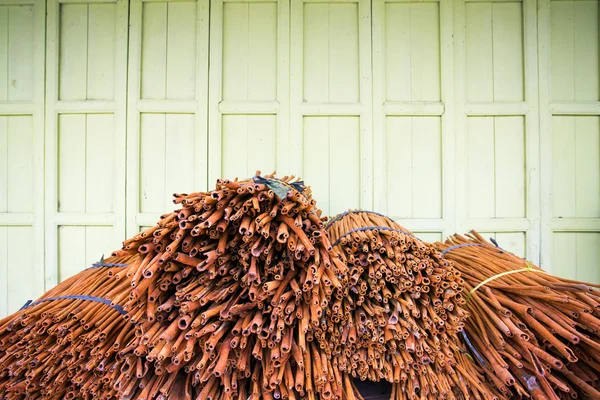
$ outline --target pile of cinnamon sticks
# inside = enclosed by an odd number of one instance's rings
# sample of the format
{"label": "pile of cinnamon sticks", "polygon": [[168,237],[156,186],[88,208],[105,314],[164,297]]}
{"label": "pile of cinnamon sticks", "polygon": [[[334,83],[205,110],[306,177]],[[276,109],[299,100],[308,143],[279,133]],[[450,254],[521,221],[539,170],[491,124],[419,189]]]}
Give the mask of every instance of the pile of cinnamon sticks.
{"label": "pile of cinnamon sticks", "polygon": [[334,339],[342,342],[343,353],[337,355],[341,369],[362,380],[378,381],[382,379],[394,383],[392,399],[441,399],[468,396],[480,399],[498,398],[497,391],[481,376],[470,359],[463,354],[457,335],[463,328],[468,315],[461,307],[464,303],[463,282],[461,275],[451,264],[442,258],[432,245],[424,243],[403,227],[386,217],[372,212],[350,211],[337,216],[327,226],[334,249],[338,250],[342,260],[349,268],[349,295],[335,305],[344,311],[342,321],[344,328]]}
{"label": "pile of cinnamon sticks", "polygon": [[326,224],[308,186],[294,177],[259,176],[245,180],[219,180],[213,191],[174,195],[178,210],[164,215],[156,225],[125,241],[121,249],[61,284],[0,322],[0,399],[255,400],[363,400],[352,379],[391,382],[391,400],[418,399],[503,399],[524,397],[559,399],[569,397],[600,398],[600,297],[599,286],[557,278],[489,243],[474,232],[467,238],[454,235],[445,243],[428,244],[416,238],[414,234],[385,216],[368,211],[347,211]]}
{"label": "pile of cinnamon sticks", "polygon": [[467,344],[488,378],[507,396],[530,396],[535,399],[586,398],[600,399],[600,296],[599,285],[569,280],[550,275],[527,261],[490,243],[474,230],[466,237],[454,235],[444,243],[435,243],[436,247],[460,271],[465,283],[466,300],[465,308],[471,315],[465,327]]}
{"label": "pile of cinnamon sticks", "polygon": [[[163,216],[158,224],[130,239],[97,269],[85,271],[54,289],[60,298],[35,304],[0,322],[0,398],[15,399],[31,396],[48,399],[76,398],[179,399],[352,399],[360,396],[347,375],[343,377],[332,363],[331,348],[325,341],[329,304],[347,295],[346,267],[332,249],[309,189],[293,178],[258,177],[243,181],[219,181],[214,191],[176,195],[175,201],[182,209]],[[83,293],[96,300],[69,298],[72,292]],[[123,312],[125,318],[110,308],[111,304]]]}

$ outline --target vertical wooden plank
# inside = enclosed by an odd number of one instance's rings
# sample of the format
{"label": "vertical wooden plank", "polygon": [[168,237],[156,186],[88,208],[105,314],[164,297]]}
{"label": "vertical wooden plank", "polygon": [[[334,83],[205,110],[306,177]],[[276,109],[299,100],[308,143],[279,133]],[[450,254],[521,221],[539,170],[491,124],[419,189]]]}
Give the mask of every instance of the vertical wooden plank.
{"label": "vertical wooden plank", "polygon": [[126,200],[126,236],[130,237],[138,233],[137,216],[141,210],[142,196],[141,174],[142,168],[141,161],[141,115],[137,107],[138,102],[142,95],[141,88],[142,75],[141,71],[142,65],[143,29],[142,25],[143,11],[143,5],[141,0],[132,0],[128,2],[129,10],[127,58],[127,77],[126,82],[127,86],[126,143],[126,178],[127,186],[125,194]]}
{"label": "vertical wooden plank", "polygon": [[165,183],[164,194],[160,197],[164,198],[164,205],[160,207],[166,210],[171,210],[174,208],[172,195],[176,193],[189,192],[193,186],[196,172],[194,162],[195,158],[194,149],[195,136],[194,127],[194,116],[189,114],[167,114],[165,124],[165,160],[164,167]]}
{"label": "vertical wooden plank", "polygon": [[61,282],[70,277],[76,274],[87,267],[86,262],[86,227],[82,226],[60,226],[58,229],[58,252],[59,278]]}
{"label": "vertical wooden plank", "polygon": [[468,183],[467,189],[469,218],[490,218],[494,217],[495,202],[495,173],[494,128],[494,119],[489,117],[471,117],[467,119],[468,155],[467,165]]}
{"label": "vertical wooden plank", "polygon": [[59,66],[59,99],[64,100],[84,100],[87,96],[87,78],[88,66],[87,62],[88,44],[88,4],[67,4],[63,5],[57,4],[57,10],[60,19],[59,48],[56,55],[60,57]]}
{"label": "vertical wooden plank", "polygon": [[8,118],[8,147],[9,151],[7,157],[8,173],[7,177],[8,189],[7,197],[8,205],[8,212],[33,212],[33,202],[35,193],[34,186],[34,148],[32,118],[31,116],[12,116]]}
{"label": "vertical wooden plank", "polygon": [[8,52],[9,25],[8,20],[9,10],[9,6],[0,6],[0,101],[4,102],[8,100],[8,65],[9,61]]}
{"label": "vertical wooden plank", "polygon": [[[248,6],[248,48],[249,56],[248,73],[248,100],[275,100],[277,95],[277,3],[250,3]],[[286,83],[281,82],[282,85]]]}
{"label": "vertical wooden plank", "polygon": [[60,183],[59,178],[59,124],[58,117],[55,111],[55,103],[59,99],[60,87],[59,82],[60,78],[59,67],[61,59],[60,55],[61,19],[61,7],[57,0],[47,0],[46,32],[46,61],[40,60],[45,66],[45,102],[46,107],[43,133],[46,139],[41,142],[45,143],[44,150],[44,183],[49,182],[45,187],[44,212],[44,235],[45,269],[44,274],[45,278],[44,285],[47,288],[55,286],[59,281],[58,254],[59,250],[58,229],[53,217],[60,208],[58,204]]}
{"label": "vertical wooden plank", "polygon": [[16,312],[28,300],[36,297],[36,283],[34,265],[34,252],[31,247],[34,242],[33,228],[29,226],[17,226],[7,228],[7,247],[8,251],[7,264],[8,272],[7,274],[8,312]]}
{"label": "vertical wooden plank", "polygon": [[[359,50],[360,42],[359,33],[361,21],[359,17],[359,11],[360,3],[349,3],[347,4],[329,4],[328,14],[329,18],[327,26],[329,31],[327,36],[329,40],[328,53],[329,63],[328,78],[326,82],[320,81],[321,84],[329,84],[329,102],[360,102],[360,69]],[[304,69],[307,74],[310,70]]]}
{"label": "vertical wooden plank", "polygon": [[35,296],[39,296],[44,292],[45,280],[45,259],[44,216],[45,187],[44,182],[44,147],[45,141],[44,118],[45,105],[44,98],[45,72],[46,2],[42,0],[34,0],[33,27],[34,32],[33,43],[33,90],[34,114],[32,119],[33,141],[33,158],[34,180],[33,186],[34,192],[33,209],[35,221],[33,227],[33,239],[36,244],[33,256],[33,276],[35,277],[32,281]]}
{"label": "vertical wooden plank", "polygon": [[441,99],[444,103],[445,108],[444,113],[441,117],[442,141],[441,149],[442,155],[442,214],[445,230],[441,234],[445,237],[457,231],[456,224],[456,193],[457,187],[455,183],[457,166],[455,158],[456,154],[455,129],[455,85],[458,85],[455,81],[454,44],[454,32],[453,15],[454,9],[452,0],[440,0],[440,33],[441,39],[440,43],[441,61]]}
{"label": "vertical wooden plank", "polygon": [[302,168],[302,175],[307,182],[310,182],[314,198],[318,200],[317,206],[322,209],[325,215],[332,215],[330,205],[331,201],[330,190],[330,166],[329,161],[331,140],[330,139],[330,117],[304,117],[303,140],[303,158],[313,160],[315,162],[303,163]]}
{"label": "vertical wooden plank", "polygon": [[228,115],[223,117],[222,127],[223,131],[222,136],[222,164],[221,169],[224,177],[231,179],[238,177],[242,178],[246,175],[248,163],[248,152],[238,150],[241,149],[247,149],[248,143],[248,127],[246,121],[247,117],[239,115]]}
{"label": "vertical wooden plank", "polygon": [[[334,215],[348,209],[361,207],[361,180],[360,125],[359,117],[330,117],[329,123],[329,215]],[[309,159],[313,160],[312,153]]]}
{"label": "vertical wooden plank", "polygon": [[115,216],[114,225],[114,237],[118,240],[124,240],[126,236],[126,172],[127,110],[127,67],[129,20],[129,0],[117,0],[116,9],[116,24],[115,65],[117,66],[114,78],[116,110],[114,114],[114,169],[113,189],[114,197],[112,209]]}
{"label": "vertical wooden plank", "polygon": [[291,173],[300,174],[306,179],[305,170],[303,164],[303,150],[305,121],[299,110],[299,106],[304,100],[304,65],[305,61],[304,48],[304,4],[302,0],[290,0],[291,4],[290,9],[290,71],[289,75],[290,87],[290,91],[289,95],[290,101],[289,129],[290,133],[290,160],[289,164]]}
{"label": "vertical wooden plank", "polygon": [[596,232],[591,232],[587,233],[573,233],[570,235],[577,235],[577,245],[576,249],[577,255],[577,270],[576,279],[585,282],[591,282],[596,283],[600,281],[600,271],[598,267],[600,264],[600,233]]}
{"label": "vertical wooden plank", "polygon": [[596,101],[600,100],[599,47],[599,9],[597,1],[574,1],[572,6],[573,8],[573,32],[574,40],[572,43],[574,50],[573,74],[575,99],[577,101]]}
{"label": "vertical wooden plank", "polygon": [[523,117],[495,117],[494,121],[495,175],[495,211],[494,216],[498,218],[524,218],[526,198],[525,193],[525,173],[526,169],[525,160],[525,138]]}
{"label": "vertical wooden plank", "polygon": [[[85,212],[99,213],[103,212],[108,213],[115,212],[114,206],[115,200],[114,183],[115,172],[118,172],[115,157],[115,127],[113,115],[109,114],[91,114],[86,116],[86,125],[85,129],[86,135],[84,154],[85,162],[83,170],[85,183],[83,187],[74,188],[81,191],[85,187]],[[83,132],[75,132],[80,136]]]}
{"label": "vertical wooden plank", "polygon": [[117,30],[116,24],[117,20],[116,16],[117,4],[89,4],[89,12],[88,43],[89,48],[87,56],[87,99],[96,100],[112,100],[115,96],[115,69]]}
{"label": "vertical wooden plank", "polygon": [[168,10],[168,3],[143,3],[142,19],[141,54],[141,98],[146,99],[163,99],[166,97],[167,53],[167,32]]}
{"label": "vertical wooden plank", "polygon": [[358,2],[358,46],[356,50],[356,55],[358,58],[358,69],[355,74],[359,84],[357,96],[359,102],[363,107],[363,111],[360,117],[357,121],[359,130],[359,136],[360,182],[360,194],[358,206],[368,209],[373,209],[374,199],[373,190],[374,186],[373,177],[373,134],[372,130],[373,124],[372,91],[372,43],[371,0],[363,0]]}
{"label": "vertical wooden plank", "polygon": [[541,229],[540,148],[540,123],[539,100],[538,32],[537,19],[538,5],[536,0],[524,0],[523,5],[523,13],[524,25],[523,29],[524,47],[524,64],[525,98],[528,103],[529,110],[525,118],[525,165],[526,197],[526,215],[530,225],[525,237],[526,243],[526,257],[537,265],[540,265],[541,237],[540,233]]}
{"label": "vertical wooden plank", "polygon": [[386,117],[387,122],[385,130],[386,134],[386,158],[383,163],[388,167],[386,173],[387,179],[386,189],[387,197],[387,214],[393,217],[408,218],[413,218],[413,205],[414,193],[413,176],[415,175],[413,169],[413,117]]}
{"label": "vertical wooden plank", "polygon": [[577,193],[576,186],[577,179],[576,158],[576,142],[575,129],[573,117],[569,117],[555,116],[552,121],[552,185],[551,187],[553,216],[557,218],[576,217],[576,211]]}
{"label": "vertical wooden plank", "polygon": [[9,146],[9,140],[8,121],[9,117],[0,116],[0,212],[4,213],[8,211],[8,176],[9,166],[8,162]]}
{"label": "vertical wooden plank", "polygon": [[577,245],[577,235],[573,233],[560,233],[556,232],[553,235],[552,273],[558,276],[570,279],[576,279],[578,274]]}
{"label": "vertical wooden plank", "polygon": [[539,44],[537,55],[539,59],[538,77],[539,81],[536,86],[539,93],[539,139],[538,143],[539,149],[540,224],[540,242],[539,265],[551,273],[556,273],[552,256],[552,250],[554,239],[550,224],[553,213],[552,186],[552,151],[553,141],[551,129],[552,123],[552,117],[550,113],[549,106],[553,89],[550,82],[551,64],[550,50],[551,42],[550,0],[538,0],[534,8],[537,13],[538,29],[535,33]]}
{"label": "vertical wooden plank", "polygon": [[209,103],[208,118],[208,146],[207,150],[208,160],[208,186],[213,187],[214,182],[221,176],[222,160],[222,118],[219,109],[219,104],[223,97],[223,39],[223,0],[215,0],[210,2],[210,31],[209,78],[208,99]]}
{"label": "vertical wooden plank", "polygon": [[[523,72],[524,68],[523,61],[523,23],[522,2],[492,4],[492,17],[493,79],[494,101],[521,101],[524,97]],[[530,20],[524,23],[529,24]]]}
{"label": "vertical wooden plank", "polygon": [[166,93],[166,97],[170,99],[194,99],[195,95],[196,45],[196,22],[197,18],[196,14],[197,4],[194,2],[176,2],[168,4],[168,13],[166,55],[166,80],[167,84]]}
{"label": "vertical wooden plank", "polygon": [[81,189],[86,187],[86,115],[83,114],[75,115],[64,114],[59,116],[58,123],[58,180],[56,183],[58,186],[58,204],[55,204],[55,211],[64,212],[85,212],[86,196],[86,191]]}
{"label": "vertical wooden plank", "polygon": [[251,4],[245,3],[227,3],[223,5],[222,35],[223,53],[222,75],[223,85],[223,100],[248,100],[249,84],[249,66],[250,58],[249,43],[250,39],[249,30],[249,21],[248,10]]}
{"label": "vertical wooden plank", "polygon": [[291,137],[290,126],[290,52],[290,2],[287,0],[279,0],[277,4],[277,33],[278,37],[277,46],[277,96],[280,106],[280,110],[277,117],[277,125],[276,129],[277,141],[277,161],[276,166],[279,171],[292,171],[291,164],[291,156],[290,141]]}
{"label": "vertical wooden plank", "polygon": [[377,39],[384,49],[382,53],[385,77],[384,84],[385,99],[389,101],[413,101],[412,94],[413,80],[414,76],[413,72],[412,47],[411,39],[412,35],[411,13],[415,5],[408,3],[386,3],[382,0],[380,8],[383,15],[379,15],[376,21],[374,11],[374,24],[381,24],[384,28],[383,37],[377,35]]}
{"label": "vertical wooden plank", "polygon": [[453,18],[454,80],[455,84],[454,97],[455,145],[453,149],[456,175],[455,180],[455,228],[456,232],[466,232],[469,228],[467,221],[469,216],[468,185],[468,178],[467,174],[468,168],[468,128],[467,119],[464,112],[464,105],[470,98],[467,94],[467,63],[466,12],[466,2],[453,0],[452,4],[454,9]]}
{"label": "vertical wooden plank", "polygon": [[468,78],[466,82],[467,87],[466,99],[471,102],[486,102],[493,101],[494,95],[493,58],[494,60],[492,33],[492,3],[467,3],[465,7],[466,9],[466,33],[466,71]]}
{"label": "vertical wooden plank", "polygon": [[573,44],[575,39],[574,34],[574,6],[575,2],[569,1],[552,2],[548,1],[548,12],[551,16],[550,24],[543,26],[548,29],[547,35],[552,39],[549,45],[552,50],[548,52],[551,58],[549,58],[552,78],[551,83],[552,87],[551,94],[553,100],[571,101],[575,100],[575,84],[574,65],[575,57]]}
{"label": "vertical wooden plank", "polygon": [[165,198],[166,172],[165,170],[166,154],[166,134],[165,132],[166,114],[141,114],[140,135],[140,212],[160,213],[164,212]]}
{"label": "vertical wooden plank", "polygon": [[600,133],[599,118],[595,116],[591,117],[574,117],[575,139],[575,166],[576,173],[574,177],[576,184],[576,211],[575,215],[580,218],[600,218]]}
{"label": "vertical wooden plank", "polygon": [[[330,48],[331,44],[330,15],[330,5],[325,3],[321,4],[306,4],[300,3],[300,7],[303,7],[304,13],[302,22],[304,27],[302,40],[303,52],[302,64],[303,84],[303,90],[302,97],[303,101],[326,102],[331,99],[330,89],[331,53]],[[357,82],[355,75],[353,81],[347,82],[349,84]]]}
{"label": "vertical wooden plank", "polygon": [[247,158],[246,177],[252,177],[257,169],[264,173],[269,173],[275,170],[277,165],[277,124],[276,117],[271,115],[258,115],[254,116],[246,116],[247,136]]}
{"label": "vertical wooden plank", "polygon": [[197,172],[195,186],[201,190],[208,190],[208,165],[209,161],[208,152],[209,124],[208,118],[209,114],[209,35],[210,5],[210,0],[198,0],[197,18],[196,25],[197,38],[196,43],[196,69],[197,73],[196,84],[196,99],[198,106],[198,111],[196,112],[195,125],[196,143],[195,150],[196,153],[195,166]]}
{"label": "vertical wooden plank", "polygon": [[33,101],[33,96],[34,74],[33,76],[34,64],[33,56],[34,42],[33,5],[23,5],[19,6],[11,6],[9,10],[8,33],[8,97],[9,101]]}
{"label": "vertical wooden plank", "polygon": [[439,3],[435,2],[430,3],[414,4],[408,5],[411,9],[410,17],[411,37],[411,58],[413,66],[412,71],[412,88],[411,99],[415,101],[440,101],[440,28]]}
{"label": "vertical wooden plank", "polygon": [[[387,175],[388,169],[388,138],[387,127],[388,119],[385,114],[383,105],[388,96],[393,100],[401,99],[402,95],[397,89],[391,89],[390,85],[398,81],[406,81],[403,79],[395,80],[388,85],[388,72],[389,68],[388,53],[388,46],[398,51],[405,46],[399,45],[392,46],[393,42],[387,39],[388,35],[387,30],[389,26],[387,21],[396,19],[392,16],[387,17],[391,5],[387,6],[384,0],[372,0],[372,76],[373,80],[372,89],[372,102],[373,152],[373,209],[378,212],[387,213],[387,205],[389,184],[390,180]],[[406,71],[400,76],[406,77]]]}
{"label": "vertical wooden plank", "polygon": [[441,182],[441,160],[442,156],[441,151],[441,134],[440,119],[437,117],[418,117],[413,119],[412,136],[413,166],[412,170],[413,202],[413,218],[441,218],[441,205],[442,201]]}

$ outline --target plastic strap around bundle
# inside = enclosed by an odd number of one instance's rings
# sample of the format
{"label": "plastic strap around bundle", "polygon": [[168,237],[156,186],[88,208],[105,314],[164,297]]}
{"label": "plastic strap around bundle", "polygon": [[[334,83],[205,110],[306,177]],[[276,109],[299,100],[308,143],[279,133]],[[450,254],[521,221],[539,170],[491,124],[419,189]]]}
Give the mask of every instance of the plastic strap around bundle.
{"label": "plastic strap around bundle", "polygon": [[469,348],[470,350],[475,356],[481,365],[485,368],[486,364],[483,358],[475,348],[472,344],[470,340],[464,330],[462,330],[461,333],[465,342]]}
{"label": "plastic strap around bundle", "polygon": [[72,299],[75,300],[80,300],[96,302],[104,304],[114,309],[124,316],[128,313],[119,305],[113,305],[110,300],[98,297],[83,295],[64,295],[66,296],[61,296],[43,299],[33,302],[30,301],[23,306],[21,310],[24,309],[29,308],[41,303],[51,301]]}
{"label": "plastic strap around bundle", "polygon": [[548,273],[545,271],[540,269],[536,269],[534,265],[530,262],[526,262],[526,267],[516,270],[505,271],[488,278],[481,282],[475,287],[470,291],[467,297],[468,301],[474,293],[481,287],[489,283],[494,280],[504,276],[516,273],[526,272],[539,273]]}
{"label": "plastic strap around bundle", "polygon": [[471,247],[482,247],[485,245],[481,244],[462,244],[458,245],[452,246],[442,251],[441,254],[442,256],[449,252],[460,248]]}
{"label": "plastic strap around bundle", "polygon": [[414,235],[409,232],[398,229],[388,227],[380,226],[370,226],[366,227],[363,227],[354,229],[348,232],[341,236],[334,242],[332,246],[336,246],[343,238],[353,233],[357,232],[370,230],[391,231],[401,233],[416,238]]}
{"label": "plastic strap around bundle", "polygon": [[390,218],[383,214],[372,211],[364,210],[349,210],[339,214],[332,219],[326,224],[325,229],[327,229],[335,222],[339,220],[345,216],[351,214],[360,213],[364,213],[371,214],[383,217],[391,220]]}
{"label": "plastic strap around bundle", "polygon": [[128,266],[128,264],[110,263],[104,263],[98,262],[93,264],[87,269],[109,267],[123,267]]}

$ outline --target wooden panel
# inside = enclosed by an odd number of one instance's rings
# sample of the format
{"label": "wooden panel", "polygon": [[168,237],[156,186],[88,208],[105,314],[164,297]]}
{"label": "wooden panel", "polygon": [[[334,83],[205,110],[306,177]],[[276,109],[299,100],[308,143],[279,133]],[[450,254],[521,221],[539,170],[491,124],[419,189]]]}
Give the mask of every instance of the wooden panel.
{"label": "wooden panel", "polygon": [[289,73],[289,4],[288,0],[225,2],[218,0],[211,4],[209,124],[209,168],[208,175],[210,187],[221,176],[246,178],[254,175],[257,170],[267,174],[278,168],[280,173],[289,174],[290,155],[289,126]]}
{"label": "wooden panel", "polygon": [[526,236],[524,232],[479,232],[483,237],[488,240],[491,238],[495,239],[497,243],[500,248],[508,251],[520,257],[526,257]]}
{"label": "wooden panel", "polygon": [[388,117],[386,130],[387,134],[387,214],[396,218],[440,218],[442,197],[441,190],[441,134],[440,117]]}
{"label": "wooden panel", "polygon": [[223,9],[223,100],[277,100],[277,27],[277,3],[225,3]]}
{"label": "wooden panel", "polygon": [[523,121],[521,117],[470,117],[467,123],[467,143],[468,209],[470,218],[500,218],[525,217],[525,139]]}
{"label": "wooden panel", "polygon": [[483,3],[466,3],[466,44],[467,100],[473,102],[510,101],[519,101],[524,99],[523,47],[523,27],[522,2],[506,3],[481,2]]}
{"label": "wooden panel", "polygon": [[173,209],[172,197],[173,193],[189,192],[193,188],[197,172],[195,168],[195,141],[194,116],[190,114],[142,114],[141,119],[140,144],[140,186],[141,212],[160,213]]}
{"label": "wooden panel", "polygon": [[572,117],[554,116],[552,125],[553,155],[552,184],[553,214],[554,218],[600,218],[600,126],[598,117]]}
{"label": "wooden panel", "polygon": [[385,35],[384,39],[385,47],[385,88],[387,101],[439,101],[441,97],[440,75],[440,42],[439,3],[385,3]]}
{"label": "wooden panel", "polygon": [[195,98],[196,54],[196,24],[197,16],[196,12],[197,4],[193,2],[178,2],[170,3],[143,3],[143,10],[141,62],[141,98],[148,99],[191,99]]}
{"label": "wooden panel", "polygon": [[34,141],[33,120],[31,116],[9,116],[0,118],[0,212],[17,213],[33,212],[34,188]]}
{"label": "wooden panel", "polygon": [[66,4],[60,5],[59,60],[59,99],[66,100],[81,100],[86,99],[87,93],[87,68],[88,36],[88,5],[84,4]]}
{"label": "wooden panel", "polygon": [[600,282],[600,270],[597,265],[600,265],[600,233],[569,232],[569,233],[558,232],[553,234],[553,261],[552,270],[554,274],[571,279],[575,279],[587,282]]}
{"label": "wooden panel", "polygon": [[354,3],[317,4],[309,3],[304,5],[304,67],[304,100],[319,102],[359,102],[359,45],[358,4]]}
{"label": "wooden panel", "polygon": [[33,0],[26,2],[10,2],[0,5],[0,293],[0,318],[19,309],[26,300],[40,295],[44,288],[44,171],[43,167],[44,147],[43,121],[44,117],[44,3],[40,0]]}
{"label": "wooden panel", "polygon": [[552,100],[589,101],[596,101],[600,99],[599,74],[599,40],[598,17],[598,1],[553,1],[551,7],[551,90]]}
{"label": "wooden panel", "polygon": [[34,228],[27,226],[16,226],[14,227],[0,227],[0,247],[4,248],[0,252],[0,276],[6,285],[2,290],[4,298],[0,300],[0,315],[5,315],[14,312],[22,307],[27,300],[32,299],[40,295],[39,289],[35,279],[37,271],[35,264],[35,252],[40,251],[41,245],[34,240]]}
{"label": "wooden panel", "polygon": [[33,90],[35,81],[34,76],[34,6],[29,4],[14,6],[0,6],[0,101],[32,101],[34,94]]}
{"label": "wooden panel", "polygon": [[5,102],[8,100],[9,77],[8,76],[8,58],[9,60],[8,51],[8,45],[9,37],[8,26],[9,6],[0,6],[0,27],[5,27],[0,30],[0,101]]}
{"label": "wooden panel", "polygon": [[133,49],[136,51],[141,51],[141,63],[140,67],[141,79],[141,98],[150,99],[162,99],[166,98],[166,78],[167,64],[166,60],[167,48],[167,23],[168,17],[167,13],[168,3],[143,3],[142,8],[142,19],[141,50]]}
{"label": "wooden panel", "polygon": [[304,121],[304,141],[303,150],[305,162],[303,168],[303,177],[312,188],[314,197],[318,202],[318,206],[327,215],[333,215],[351,208],[356,208],[360,206],[360,161],[359,119],[352,117],[306,117]]}
{"label": "wooden panel", "polygon": [[223,116],[222,170],[224,177],[232,178],[237,177],[241,179],[253,176],[258,169],[263,173],[270,173],[276,169],[277,153],[277,123],[276,116],[266,115],[248,116],[240,115]]}
{"label": "wooden panel", "polygon": [[115,98],[115,65],[117,9],[116,4],[62,4],[60,8],[59,58],[59,100],[110,100]]}
{"label": "wooden panel", "polygon": [[168,5],[167,51],[166,74],[166,96],[170,99],[194,99],[196,91],[196,25],[197,15],[196,11],[197,5],[195,2],[175,2]]}
{"label": "wooden panel", "polygon": [[118,239],[115,238],[114,230],[112,227],[96,226],[60,226],[58,229],[59,247],[59,281],[63,281],[87,268],[97,261],[101,259],[103,254],[106,258],[114,249],[119,247]]}
{"label": "wooden panel", "polygon": [[88,10],[87,79],[87,94],[86,98],[92,100],[110,100],[114,99],[115,87],[115,73],[116,29],[116,5],[112,4],[90,4]]}
{"label": "wooden panel", "polygon": [[58,181],[58,211],[63,212],[112,212],[114,207],[114,197],[115,151],[114,134],[110,133],[114,124],[112,114],[76,115],[62,114],[59,119],[58,146],[59,150]]}

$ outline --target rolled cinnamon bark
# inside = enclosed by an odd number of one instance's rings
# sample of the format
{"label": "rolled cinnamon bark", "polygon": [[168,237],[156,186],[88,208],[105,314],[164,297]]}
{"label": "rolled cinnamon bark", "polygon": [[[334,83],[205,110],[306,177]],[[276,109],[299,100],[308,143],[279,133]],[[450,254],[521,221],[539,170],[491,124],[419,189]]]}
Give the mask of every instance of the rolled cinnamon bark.
{"label": "rolled cinnamon bark", "polygon": [[436,248],[443,253],[445,259],[451,260],[464,279],[468,300],[463,307],[472,315],[466,323],[465,331],[471,339],[472,349],[481,356],[480,362],[489,380],[503,382],[514,396],[529,392],[533,398],[600,398],[600,366],[598,354],[600,347],[600,337],[597,330],[600,325],[600,311],[597,306],[600,302],[600,286],[561,278],[548,274],[527,261],[488,242],[478,232],[472,231],[466,236],[453,235],[443,243],[435,243]]}
{"label": "rolled cinnamon bark", "polygon": [[333,219],[329,224],[327,230],[341,260],[349,269],[349,295],[338,302],[330,311],[336,313],[331,319],[332,328],[328,330],[328,342],[333,344],[335,360],[342,371],[362,380],[378,381],[383,380],[393,383],[392,399],[433,399],[469,396],[488,399],[505,397],[483,375],[475,363],[461,353],[463,350],[457,336],[462,330],[468,315],[461,307],[464,303],[464,283],[460,273],[431,246],[419,240],[408,230],[386,217],[376,213],[357,211],[349,211]]}

